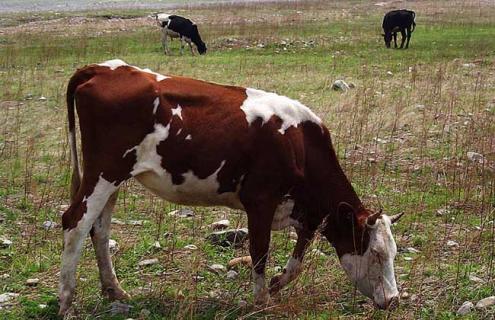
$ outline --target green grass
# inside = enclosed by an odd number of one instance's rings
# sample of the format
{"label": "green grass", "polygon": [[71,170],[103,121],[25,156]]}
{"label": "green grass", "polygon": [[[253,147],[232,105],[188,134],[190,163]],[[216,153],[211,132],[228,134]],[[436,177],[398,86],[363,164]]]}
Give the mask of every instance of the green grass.
{"label": "green grass", "polygon": [[[379,33],[383,9],[363,1],[343,2],[315,1],[286,4],[227,6],[178,10],[197,21],[209,49],[207,56],[178,55],[178,41],[173,41],[173,56],[163,56],[159,33],[152,20],[126,18],[124,22],[106,21],[105,14],[131,17],[149,14],[144,10],[66,13],[56,16],[49,13],[11,15],[2,20],[0,42],[0,218],[0,236],[14,241],[12,247],[0,249],[0,292],[19,292],[11,307],[0,309],[0,319],[52,319],[57,311],[56,300],[62,238],[61,228],[43,230],[42,223],[47,220],[60,222],[59,213],[68,202],[69,162],[66,134],[65,90],[68,79],[78,66],[116,58],[166,74],[182,75],[221,83],[241,85],[273,91],[298,99],[318,113],[330,128],[342,165],[365,202],[372,207],[383,206],[386,213],[407,212],[402,222],[394,231],[400,251],[395,262],[399,287],[410,295],[394,313],[373,310],[370,302],[356,292],[345,277],[332,247],[323,239],[317,239],[310,248],[322,250],[326,255],[309,254],[303,274],[266,310],[253,309],[249,269],[239,269],[239,278],[231,281],[207,271],[207,266],[217,262],[226,265],[231,258],[248,254],[247,247],[221,249],[203,240],[210,232],[209,223],[227,216],[232,225],[246,226],[245,214],[226,209],[198,208],[193,219],[174,219],[166,214],[177,207],[152,196],[135,182],[125,183],[113,217],[123,220],[145,220],[144,226],[114,225],[112,236],[121,248],[113,257],[116,271],[123,287],[132,294],[130,318],[139,318],[143,308],[151,312],[149,319],[178,318],[198,319],[277,318],[323,319],[332,318],[456,319],[456,310],[466,299],[475,302],[494,293],[494,196],[495,79],[492,74],[495,60],[495,7],[486,5],[481,12],[475,3],[448,2],[440,1],[415,3],[418,25],[408,50],[385,49]],[[89,240],[79,266],[77,296],[72,315],[79,319],[126,319],[122,316],[110,317],[109,302],[100,297],[98,273]],[[271,257],[267,273],[270,278],[284,264],[294,245],[286,231],[273,234]],[[356,88],[344,94],[329,89],[335,78],[355,83]],[[469,150],[485,154],[489,167],[470,162],[465,155]],[[495,309],[473,311],[466,319],[487,319],[495,315]],[[158,257],[160,264],[142,268],[136,267],[139,260]],[[72,14],[89,19],[81,24],[69,24]],[[25,286],[26,279],[36,277],[42,280],[36,287]],[[195,252],[181,249],[189,243],[199,247]],[[445,246],[448,239],[459,243],[458,249]],[[403,252],[408,246],[421,250],[418,254]],[[481,284],[469,280],[470,274],[484,279]],[[439,217],[437,210],[446,208],[449,212]],[[249,302],[246,308],[238,306],[240,300]],[[23,22],[41,20],[26,27]],[[152,247],[159,240],[162,249]]]}

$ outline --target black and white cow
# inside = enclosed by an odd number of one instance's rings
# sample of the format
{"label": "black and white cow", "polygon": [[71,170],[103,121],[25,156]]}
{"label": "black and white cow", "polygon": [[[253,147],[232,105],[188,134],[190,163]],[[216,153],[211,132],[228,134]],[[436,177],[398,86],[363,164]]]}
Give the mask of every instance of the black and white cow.
{"label": "black and white cow", "polygon": [[164,48],[165,54],[169,54],[167,39],[168,37],[173,38],[179,38],[181,42],[180,51],[182,55],[184,46],[183,41],[187,42],[190,48],[192,56],[194,53],[191,43],[195,44],[200,55],[201,54],[206,54],[207,48],[198,31],[197,25],[190,20],[180,16],[162,13],[156,15],[156,19],[162,30],[162,43]]}
{"label": "black and white cow", "polygon": [[407,49],[408,47],[412,32],[414,31],[416,25],[415,20],[415,11],[406,10],[402,9],[403,10],[394,10],[387,13],[384,17],[382,27],[384,31],[383,37],[387,48],[390,48],[391,44],[392,37],[393,35],[395,48],[397,48],[397,31],[400,31],[402,36],[400,48],[403,49],[405,40],[407,37],[407,40],[405,48]]}

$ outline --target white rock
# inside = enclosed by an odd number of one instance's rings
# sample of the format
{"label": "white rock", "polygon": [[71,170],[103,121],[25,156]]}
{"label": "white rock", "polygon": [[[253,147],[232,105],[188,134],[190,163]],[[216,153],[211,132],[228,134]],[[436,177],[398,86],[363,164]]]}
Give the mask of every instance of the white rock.
{"label": "white rock", "polygon": [[450,247],[458,247],[459,245],[456,241],[450,240],[447,241],[447,246]]}
{"label": "white rock", "polygon": [[446,214],[449,214],[450,212],[449,210],[445,208],[440,208],[442,209],[438,209],[436,212],[436,213],[438,216],[442,216]]}
{"label": "white rock", "polygon": [[197,246],[193,244],[189,244],[189,245],[184,246],[184,249],[191,250],[197,250],[198,248]]}
{"label": "white rock", "polygon": [[340,91],[345,92],[349,90],[350,88],[348,84],[343,80],[336,80],[332,85],[332,87],[331,88],[336,91]]}
{"label": "white rock", "polygon": [[138,226],[142,226],[144,223],[144,221],[142,220],[131,220],[127,223],[130,225]]}
{"label": "white rock", "polygon": [[37,278],[30,278],[32,279],[27,279],[26,281],[26,285],[31,286],[36,286],[39,282],[40,280]]}
{"label": "white rock", "polygon": [[470,275],[469,278],[470,281],[478,283],[483,283],[484,281],[484,280],[476,276],[472,275]]}
{"label": "white rock", "polygon": [[8,292],[6,293],[0,294],[0,304],[5,303],[19,296],[20,295],[16,293],[12,293]]}
{"label": "white rock", "polygon": [[469,301],[465,301],[457,311],[457,315],[463,316],[467,314],[471,311],[474,306],[474,304],[473,303]]}
{"label": "white rock", "polygon": [[472,63],[465,63],[461,65],[466,68],[471,68],[476,67],[476,64]]}
{"label": "white rock", "polygon": [[161,249],[161,245],[159,241],[155,241],[153,245],[153,247],[157,249]]}
{"label": "white rock", "polygon": [[402,300],[403,299],[406,300],[410,298],[410,294],[406,291],[403,291],[400,296]]}
{"label": "white rock", "polygon": [[226,219],[222,220],[220,220],[212,223],[210,226],[211,227],[216,230],[225,229],[227,229],[230,225],[230,221]]}
{"label": "white rock", "polygon": [[393,73],[391,71],[387,71],[386,75],[387,74],[389,76],[393,76]]}
{"label": "white rock", "polygon": [[46,97],[42,96],[40,96],[39,101],[45,101],[48,99]]}
{"label": "white rock", "polygon": [[473,152],[469,151],[471,152],[467,152],[467,157],[470,161],[475,162],[482,164],[485,160],[484,156],[483,155],[479,153]]}
{"label": "white rock", "polygon": [[421,111],[425,110],[425,105],[421,104],[416,104],[415,107],[417,110]]}
{"label": "white rock", "polygon": [[238,273],[237,272],[233,270],[229,270],[226,275],[226,278],[232,280],[232,279],[236,279],[238,277]]}
{"label": "white rock", "polygon": [[220,264],[212,264],[214,265],[210,265],[208,268],[212,271],[216,273],[222,273],[226,271],[226,267]]}
{"label": "white rock", "polygon": [[125,222],[121,220],[116,218],[112,218],[111,221],[112,224],[121,225],[125,225]]}
{"label": "white rock", "polygon": [[115,254],[117,251],[118,253],[119,247],[118,243],[114,240],[113,239],[109,239],[109,249],[111,254]]}
{"label": "white rock", "polygon": [[151,258],[153,259],[147,259],[143,260],[138,263],[138,266],[146,266],[156,264],[160,261],[156,258]]}
{"label": "white rock", "polygon": [[48,306],[45,304],[40,304],[37,306],[41,309],[44,309]]}
{"label": "white rock", "polygon": [[408,247],[406,250],[410,253],[417,254],[415,253],[420,253],[420,250],[418,250],[412,247]]}
{"label": "white rock", "polygon": [[411,257],[404,257],[404,260],[407,261],[411,261],[414,259]]}
{"label": "white rock", "polygon": [[489,296],[491,297],[484,298],[477,302],[476,307],[476,308],[481,309],[486,308],[495,304],[495,296]]}
{"label": "white rock", "polygon": [[7,248],[11,246],[12,245],[12,241],[8,239],[1,239],[0,242],[0,247]]}
{"label": "white rock", "polygon": [[48,220],[44,222],[43,225],[42,225],[45,230],[49,230],[57,227],[57,223]]}
{"label": "white rock", "polygon": [[192,209],[180,208],[182,209],[174,210],[168,213],[169,216],[176,216],[182,218],[186,218],[195,216],[194,215],[194,211],[190,210]]}

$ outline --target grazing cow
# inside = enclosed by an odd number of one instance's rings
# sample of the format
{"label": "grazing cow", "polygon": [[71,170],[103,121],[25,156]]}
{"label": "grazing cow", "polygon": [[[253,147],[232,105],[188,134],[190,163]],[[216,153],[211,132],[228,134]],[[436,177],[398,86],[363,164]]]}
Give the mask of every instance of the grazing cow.
{"label": "grazing cow", "polygon": [[[64,314],[70,306],[75,288],[75,274],[84,239],[90,233],[96,254],[103,294],[112,299],[125,299],[129,296],[120,286],[112,265],[108,246],[111,216],[119,188],[127,179],[134,178],[155,194],[177,204],[205,206],[225,206],[246,211],[248,220],[250,254],[253,262],[254,299],[257,304],[267,303],[270,297],[298,276],[306,249],[318,228],[334,247],[348,276],[361,292],[372,299],[379,308],[387,308],[397,303],[399,298],[394,274],[393,261],[397,251],[390,227],[399,218],[372,212],[364,207],[340,166],[327,129],[315,114],[299,102],[276,94],[254,89],[222,85],[176,76],[166,76],[130,65],[118,59],[80,68],[69,81],[67,93],[69,137],[73,172],[71,187],[71,206],[63,213],[64,247],[60,277],[60,314]],[[265,265],[268,255],[271,230],[277,230],[293,224],[298,234],[296,246],[283,272],[273,277],[268,287],[265,283]],[[74,104],[77,110],[81,135],[83,160],[81,179],[77,153]]]}
{"label": "grazing cow", "polygon": [[162,29],[162,43],[164,48],[165,54],[169,54],[167,38],[170,37],[170,39],[179,38],[181,43],[180,50],[181,56],[183,53],[184,41],[189,45],[192,55],[194,55],[193,48],[191,43],[195,44],[199,53],[201,55],[206,53],[207,49],[205,44],[202,40],[198,31],[197,25],[190,20],[180,16],[161,13],[162,14],[156,14],[156,20]]}
{"label": "grazing cow", "polygon": [[407,37],[407,40],[405,48],[408,48],[411,36],[414,30],[416,25],[415,21],[415,12],[408,10],[394,10],[389,12],[385,15],[383,20],[382,27],[384,31],[383,37],[387,48],[390,48],[392,37],[393,35],[395,48],[397,48],[397,31],[400,31],[402,36],[400,48],[403,49],[405,40]]}

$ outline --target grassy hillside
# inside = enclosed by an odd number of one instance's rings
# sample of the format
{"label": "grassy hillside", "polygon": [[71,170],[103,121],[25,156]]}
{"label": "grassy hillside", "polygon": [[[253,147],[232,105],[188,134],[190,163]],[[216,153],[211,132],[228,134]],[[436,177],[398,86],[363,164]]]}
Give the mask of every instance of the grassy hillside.
{"label": "grassy hillside", "polygon": [[[399,250],[396,262],[396,274],[403,297],[399,308],[393,312],[375,311],[369,301],[353,289],[339,264],[335,252],[323,238],[313,242],[302,276],[280,294],[274,305],[264,309],[252,308],[250,270],[240,268],[238,279],[230,280],[207,269],[213,263],[226,264],[231,258],[249,254],[247,248],[222,249],[205,242],[212,222],[227,217],[233,226],[246,227],[246,214],[223,208],[195,208],[196,217],[183,219],[166,214],[178,207],[158,199],[131,180],[122,188],[114,217],[125,222],[138,220],[143,223],[112,224],[112,237],[119,245],[119,251],[112,256],[123,287],[132,295],[130,315],[110,316],[110,303],[100,297],[96,263],[89,239],[80,264],[76,301],[69,317],[78,319],[173,318],[185,319],[286,318],[323,319],[342,317],[348,319],[454,319],[456,311],[465,300],[475,302],[495,293],[494,255],[495,240],[495,6],[486,1],[420,1],[409,5],[417,13],[417,27],[408,50],[386,49],[380,35],[381,18],[388,9],[407,6],[401,2],[378,6],[365,1],[299,1],[282,4],[258,4],[206,6],[176,11],[196,21],[209,49],[207,56],[178,55],[178,41],[173,41],[173,56],[162,55],[159,30],[144,10],[98,12],[18,14],[2,17],[0,32],[0,221],[0,238],[13,241],[0,249],[0,291],[20,294],[0,310],[0,319],[38,318],[51,319],[55,314],[62,236],[61,227],[43,228],[44,221],[60,222],[60,214],[68,203],[69,164],[66,123],[65,90],[68,79],[78,66],[115,58],[165,74],[177,74],[215,82],[254,87],[287,95],[311,107],[327,123],[345,170],[361,197],[371,207],[383,206],[385,213],[407,212],[394,231]],[[268,278],[284,265],[294,244],[288,231],[273,233]],[[343,94],[330,89],[335,79],[355,83],[355,88]],[[465,319],[488,319],[495,316],[495,308],[472,311]],[[138,261],[158,257],[160,264],[138,268]],[[37,286],[25,285],[28,278],[40,278]],[[198,250],[183,249],[189,243],[198,246]]]}

